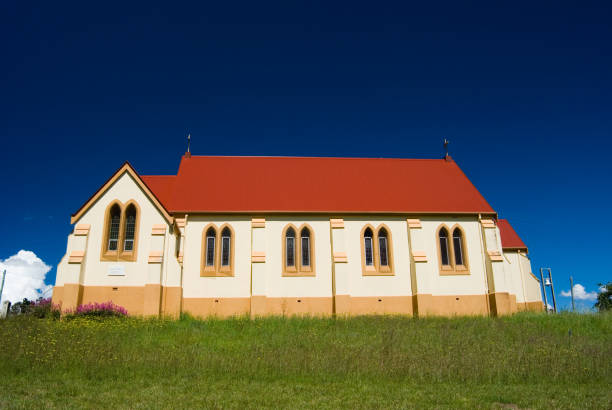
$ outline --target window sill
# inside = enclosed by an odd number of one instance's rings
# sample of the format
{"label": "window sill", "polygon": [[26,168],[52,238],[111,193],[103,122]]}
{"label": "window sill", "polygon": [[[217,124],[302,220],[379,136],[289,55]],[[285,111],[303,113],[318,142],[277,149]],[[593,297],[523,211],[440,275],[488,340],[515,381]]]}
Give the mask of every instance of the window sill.
{"label": "window sill", "polygon": [[232,277],[234,276],[233,272],[224,272],[208,271],[204,271],[200,273],[200,277]]}
{"label": "window sill", "polygon": [[394,272],[390,271],[386,272],[387,271],[372,271],[368,270],[363,272],[362,271],[362,276],[395,276]]}
{"label": "window sill", "polygon": [[315,277],[317,273],[313,272],[283,272],[282,275],[282,277]]}
{"label": "window sill", "polygon": [[470,275],[470,271],[466,269],[457,269],[455,270],[441,270],[439,274],[441,275],[439,276],[453,276]]}

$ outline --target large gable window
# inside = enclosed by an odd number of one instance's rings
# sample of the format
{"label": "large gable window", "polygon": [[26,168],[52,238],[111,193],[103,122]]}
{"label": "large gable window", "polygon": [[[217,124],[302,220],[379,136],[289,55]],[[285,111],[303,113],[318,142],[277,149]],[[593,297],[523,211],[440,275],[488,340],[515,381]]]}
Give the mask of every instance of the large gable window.
{"label": "large gable window", "polygon": [[136,257],[138,234],[138,230],[139,208],[136,202],[130,200],[127,204],[123,204],[119,201],[115,199],[107,208],[105,215],[105,226],[103,244],[101,252],[101,261],[116,261],[120,260],[129,261],[135,261]]}

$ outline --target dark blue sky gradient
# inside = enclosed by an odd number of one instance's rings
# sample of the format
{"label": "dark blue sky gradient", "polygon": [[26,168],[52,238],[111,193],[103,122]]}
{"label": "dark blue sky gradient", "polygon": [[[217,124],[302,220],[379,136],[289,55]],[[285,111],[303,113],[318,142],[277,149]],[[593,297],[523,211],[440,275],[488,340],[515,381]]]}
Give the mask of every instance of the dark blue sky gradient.
{"label": "dark blue sky gradient", "polygon": [[175,174],[188,130],[193,135],[192,150],[195,154],[402,157],[441,157],[443,136],[451,140],[450,151],[454,158],[501,217],[509,219],[530,249],[534,273],[542,266],[552,266],[558,289],[568,289],[567,278],[571,274],[591,292],[598,282],[610,280],[611,219],[612,49],[612,8],[604,2],[505,3],[429,2],[422,4],[370,2],[276,2],[199,2],[189,6],[118,3],[35,4],[8,0],[0,3],[0,136],[2,144],[1,209],[6,216],[0,242],[0,260],[27,248],[55,267],[47,278],[53,284],[56,266],[65,250],[70,215],[127,159],[143,174]]}

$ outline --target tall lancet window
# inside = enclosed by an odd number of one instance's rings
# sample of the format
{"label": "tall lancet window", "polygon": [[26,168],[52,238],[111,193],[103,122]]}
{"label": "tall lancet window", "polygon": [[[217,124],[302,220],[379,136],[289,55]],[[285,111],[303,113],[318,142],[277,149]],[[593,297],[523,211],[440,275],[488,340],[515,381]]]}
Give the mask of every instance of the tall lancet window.
{"label": "tall lancet window", "polygon": [[207,267],[213,267],[215,264],[215,249],[216,233],[214,228],[210,227],[206,233],[206,252],[205,263]]}
{"label": "tall lancet window", "polygon": [[136,223],[136,209],[134,205],[130,204],[126,210],[125,217],[125,228],[124,245],[123,250],[129,252],[134,250],[134,246]]}
{"label": "tall lancet window", "polygon": [[381,228],[378,233],[379,251],[379,262],[380,266],[389,266],[388,241],[388,235],[386,229]]}
{"label": "tall lancet window", "polygon": [[286,232],[286,267],[295,267],[295,232],[293,228],[289,228]]}
{"label": "tall lancet window", "polygon": [[373,266],[374,262],[374,258],[373,253],[374,255],[373,244],[373,233],[371,229],[367,228],[364,232],[364,242],[365,264],[367,266]]}
{"label": "tall lancet window", "polygon": [[439,230],[439,240],[440,252],[441,264],[444,266],[450,266],[449,247],[448,236],[448,232],[445,227]]}
{"label": "tall lancet window", "polygon": [[304,267],[310,267],[311,263],[310,247],[310,230],[307,228],[303,228],[301,232],[301,265]]}
{"label": "tall lancet window", "polygon": [[231,247],[231,233],[230,228],[226,227],[222,230],[221,237],[221,266],[226,267],[230,265]]}
{"label": "tall lancet window", "polygon": [[453,246],[455,261],[455,265],[465,265],[464,260],[464,254],[462,233],[459,228],[455,228],[453,232]]}
{"label": "tall lancet window", "polygon": [[108,232],[108,242],[107,247],[108,251],[117,251],[118,249],[119,235],[120,227],[121,211],[120,206],[116,204],[110,209]]}

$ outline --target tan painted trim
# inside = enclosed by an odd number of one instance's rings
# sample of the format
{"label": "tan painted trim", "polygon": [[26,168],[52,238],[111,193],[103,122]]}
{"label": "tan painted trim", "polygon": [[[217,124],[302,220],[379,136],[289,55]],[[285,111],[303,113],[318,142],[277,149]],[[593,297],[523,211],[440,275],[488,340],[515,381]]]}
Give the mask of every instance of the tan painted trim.
{"label": "tan painted trim", "polygon": [[75,236],[86,236],[89,234],[90,228],[90,224],[79,224],[75,226],[74,233]]}
{"label": "tan painted trim", "polygon": [[148,258],[148,262],[149,264],[158,263],[162,263],[163,261],[163,251],[151,251],[149,254]]}
{"label": "tan painted trim", "polygon": [[263,251],[253,251],[251,255],[251,262],[254,263],[265,263],[266,259],[266,253]]}
{"label": "tan painted trim", "polygon": [[[312,227],[304,222],[298,229],[292,224],[287,224],[284,228],[281,235],[282,257],[282,277],[311,277],[316,276],[315,262],[315,233]],[[295,233],[294,266],[286,266],[286,235],[289,228],[293,229]],[[310,266],[302,266],[302,256],[301,233],[304,228],[307,228],[310,232]]]}
{"label": "tan painted trim", "polygon": [[177,258],[179,263],[182,264],[183,262],[184,256],[183,251],[180,251]]}
{"label": "tan painted trim", "polygon": [[[361,256],[362,266],[362,276],[394,276],[394,258],[392,232],[388,226],[383,223],[379,225],[376,229],[370,224],[366,224],[362,229],[360,235]],[[365,261],[365,250],[364,233],[367,228],[371,229],[373,233],[372,241],[374,264],[373,266],[366,266]],[[385,229],[387,233],[387,253],[388,265],[384,266],[380,265],[379,233],[381,229]]]}
{"label": "tan painted trim", "polygon": [[252,228],[265,228],[265,224],[266,222],[265,218],[252,218],[251,223]]}
{"label": "tan painted trim", "polygon": [[85,251],[72,251],[69,256],[68,263],[73,264],[79,264],[83,262]]}
{"label": "tan painted trim", "polygon": [[151,233],[151,235],[165,235],[166,231],[166,225],[160,224],[155,224],[157,225],[153,225]]}
{"label": "tan painted trim", "polygon": [[419,251],[413,250],[412,253],[413,258],[414,262],[426,262],[428,261],[427,256],[425,251]]}
{"label": "tan painted trim", "polygon": [[344,219],[342,218],[331,218],[330,221],[331,228],[336,229],[344,228]]}
{"label": "tan painted trim", "polygon": [[129,174],[152,202],[169,224],[173,224],[173,217],[167,212],[165,208],[136,172],[130,164],[126,162],[99,190],[71,217],[71,224],[75,224],[92,205],[125,173]]}
{"label": "tan painted trim", "polygon": [[494,220],[490,219],[481,219],[480,221],[484,229],[485,228],[495,228],[496,225],[495,224]]}
{"label": "tan painted trim", "polygon": [[494,262],[502,262],[503,260],[503,258],[499,250],[488,250],[487,252],[491,261]]}
{"label": "tan painted trim", "polygon": [[186,224],[186,218],[178,218],[176,219],[175,219],[177,227],[180,228],[184,228]]}
{"label": "tan painted trim", "polygon": [[346,263],[348,262],[348,258],[346,253],[344,252],[334,252],[333,255],[333,262],[336,263]]}
{"label": "tan painted trim", "polygon": [[[282,259],[282,276],[292,276],[298,273],[298,243],[299,232],[297,228],[292,224],[287,224],[284,228],[281,235]],[[295,233],[294,256],[294,266],[287,266],[286,263],[287,259],[286,254],[286,235],[289,228],[293,229]]]}
{"label": "tan painted trim", "polygon": [[421,222],[420,219],[414,219],[408,218],[407,221],[408,227],[412,229],[415,229],[422,228]]}

